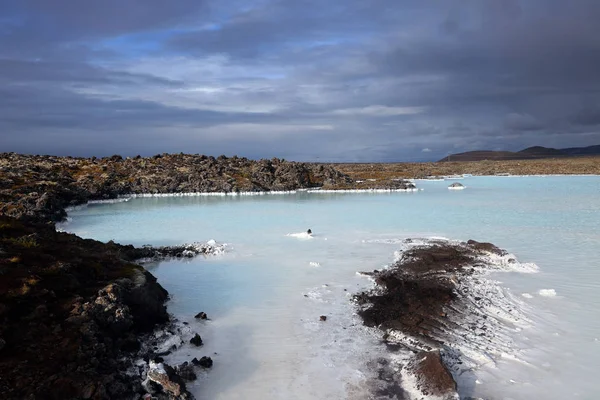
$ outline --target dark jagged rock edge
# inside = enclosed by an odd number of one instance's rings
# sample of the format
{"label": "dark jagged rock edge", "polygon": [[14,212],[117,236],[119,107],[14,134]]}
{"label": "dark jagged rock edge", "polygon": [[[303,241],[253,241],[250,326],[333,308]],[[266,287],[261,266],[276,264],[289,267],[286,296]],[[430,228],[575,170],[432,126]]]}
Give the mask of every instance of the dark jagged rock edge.
{"label": "dark jagged rock edge", "polygon": [[120,156],[98,159],[46,156],[30,156],[11,153],[0,153],[0,214],[36,222],[61,221],[66,217],[65,208],[82,204],[88,201],[114,199],[125,195],[212,192],[222,192],[227,193],[248,192],[283,191],[314,188],[331,189],[406,189],[415,188],[412,183],[402,180],[389,180],[357,182],[331,165],[291,162],[278,159],[253,161],[245,158],[221,156],[217,158],[198,155],[158,155],[148,158],[137,157],[124,159]]}
{"label": "dark jagged rock edge", "polygon": [[[457,291],[462,279],[474,273],[473,265],[481,266],[480,257],[487,254],[506,255],[507,253],[492,244],[470,240],[465,243],[453,243],[441,241],[411,248],[404,252],[401,259],[389,268],[381,271],[362,273],[372,277],[376,284],[376,288],[357,294],[355,299],[359,307],[359,314],[366,326],[379,328],[385,333],[383,338],[392,350],[398,347],[398,343],[389,339],[386,332],[397,331],[413,339],[399,346],[415,353],[409,367],[417,378],[418,389],[425,395],[432,395],[450,399],[458,398],[456,383],[444,360],[443,353],[447,337],[440,333],[452,328],[468,310],[463,298]],[[399,398],[403,398],[403,390],[395,383],[392,389]],[[450,309],[457,318],[449,319],[448,314]],[[389,382],[398,382],[390,378]]]}
{"label": "dark jagged rock edge", "polygon": [[149,158],[136,157],[124,159],[119,156],[95,159],[47,156],[29,156],[3,152],[0,156],[0,214],[18,218],[39,221],[60,221],[66,217],[65,207],[82,204],[92,200],[113,199],[122,195],[170,193],[287,191],[303,188],[324,188],[349,187],[355,183],[352,179],[331,166],[284,161],[279,159],[253,161],[243,158],[221,156],[217,158],[197,155],[159,155]]}

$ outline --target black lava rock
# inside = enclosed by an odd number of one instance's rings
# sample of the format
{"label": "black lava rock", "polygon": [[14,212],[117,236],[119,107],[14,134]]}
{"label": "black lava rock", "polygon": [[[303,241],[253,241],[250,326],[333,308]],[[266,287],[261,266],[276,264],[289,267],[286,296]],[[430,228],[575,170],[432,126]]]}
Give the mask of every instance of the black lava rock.
{"label": "black lava rock", "polygon": [[196,333],[194,337],[190,340],[190,343],[196,346],[200,346],[203,345],[203,342],[200,335]]}
{"label": "black lava rock", "polygon": [[207,319],[207,314],[204,312],[200,312],[194,316],[196,317],[194,318],[198,319],[207,320],[208,318]]}
{"label": "black lava rock", "polygon": [[194,365],[199,366],[206,368],[210,368],[213,366],[213,362],[211,358],[209,357],[204,356],[199,360],[196,358],[193,359],[192,362]]}

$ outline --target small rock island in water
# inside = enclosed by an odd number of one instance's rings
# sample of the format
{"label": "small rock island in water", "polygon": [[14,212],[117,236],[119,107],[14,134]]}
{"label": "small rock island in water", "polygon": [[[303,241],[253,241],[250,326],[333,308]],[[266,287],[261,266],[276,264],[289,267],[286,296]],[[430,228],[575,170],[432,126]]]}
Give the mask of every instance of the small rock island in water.
{"label": "small rock island in water", "polygon": [[458,182],[456,182],[448,186],[448,189],[451,190],[461,190],[465,189],[465,186],[462,184]]}

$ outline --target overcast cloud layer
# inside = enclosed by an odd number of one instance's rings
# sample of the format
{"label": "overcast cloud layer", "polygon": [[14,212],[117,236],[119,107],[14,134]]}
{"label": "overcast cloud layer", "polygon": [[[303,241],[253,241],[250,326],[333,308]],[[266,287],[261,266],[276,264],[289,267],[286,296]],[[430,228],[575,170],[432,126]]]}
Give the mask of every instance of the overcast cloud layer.
{"label": "overcast cloud layer", "polygon": [[149,155],[165,152],[178,152],[327,161],[403,161],[439,159],[448,153],[479,149],[517,150],[529,146],[571,147],[600,144],[600,2],[596,0],[330,0],[177,0],[86,1],[76,0],[3,0],[0,4],[0,151],[69,155]]}

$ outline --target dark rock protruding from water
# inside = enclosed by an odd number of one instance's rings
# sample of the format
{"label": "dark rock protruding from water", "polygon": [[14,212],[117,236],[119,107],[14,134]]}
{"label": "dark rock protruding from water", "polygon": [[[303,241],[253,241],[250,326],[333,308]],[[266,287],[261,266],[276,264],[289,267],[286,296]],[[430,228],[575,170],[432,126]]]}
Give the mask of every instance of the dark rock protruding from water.
{"label": "dark rock protruding from water", "polygon": [[199,312],[199,313],[195,315],[195,317],[196,319],[207,320],[208,318],[206,313],[204,312]]}
{"label": "dark rock protruding from water", "polygon": [[213,365],[213,361],[210,357],[204,356],[199,360],[198,361],[195,357],[192,361],[193,364],[206,368],[211,368]]}
{"label": "dark rock protruding from water", "polygon": [[448,186],[448,189],[453,190],[460,190],[465,189],[465,186],[462,184],[458,182],[455,182]]}
{"label": "dark rock protruding from water", "polygon": [[193,366],[194,365],[187,362],[184,362],[176,367],[175,369],[177,373],[183,380],[188,381],[193,381],[197,379],[197,377],[194,370]]}
{"label": "dark rock protruding from water", "polygon": [[196,346],[202,346],[203,344],[203,342],[200,335],[196,333],[192,339],[190,339],[190,343]]}
{"label": "dark rock protruding from water", "polygon": [[327,316],[323,315],[320,316],[320,321],[326,322],[325,321],[327,320]]}
{"label": "dark rock protruding from water", "polygon": [[150,368],[148,372],[144,387],[149,388],[148,381],[150,381],[154,383],[152,390],[158,386],[160,387],[160,392],[156,394],[161,398],[170,400],[174,399],[181,400],[193,400],[194,397],[188,392],[184,381],[174,368],[166,364],[162,363],[158,364],[154,363],[150,363]]}

